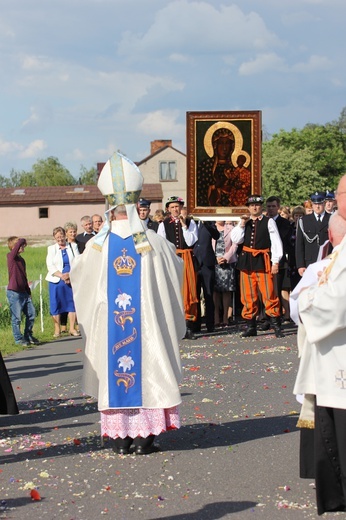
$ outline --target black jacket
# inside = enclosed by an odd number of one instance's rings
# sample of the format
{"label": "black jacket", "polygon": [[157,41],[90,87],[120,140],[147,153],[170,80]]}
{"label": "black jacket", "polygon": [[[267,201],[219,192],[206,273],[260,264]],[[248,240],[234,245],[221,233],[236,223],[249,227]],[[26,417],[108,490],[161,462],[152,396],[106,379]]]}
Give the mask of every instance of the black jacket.
{"label": "black jacket", "polygon": [[[330,215],[326,211],[320,225],[319,226],[314,213],[303,216],[298,223],[297,227],[296,244],[296,262],[297,268],[307,267],[312,263],[316,262],[318,255],[320,246],[323,245],[328,238],[328,226]],[[302,226],[306,236],[302,233],[301,225]],[[306,237],[307,236],[309,240]]]}

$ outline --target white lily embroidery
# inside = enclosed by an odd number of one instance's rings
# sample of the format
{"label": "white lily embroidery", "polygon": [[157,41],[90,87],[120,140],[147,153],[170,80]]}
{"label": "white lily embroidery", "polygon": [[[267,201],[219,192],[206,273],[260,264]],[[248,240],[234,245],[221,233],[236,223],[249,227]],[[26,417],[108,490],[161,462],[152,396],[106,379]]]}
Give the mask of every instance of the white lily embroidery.
{"label": "white lily embroidery", "polygon": [[125,293],[121,293],[115,300],[115,302],[118,306],[119,308],[123,308],[123,310],[126,310],[126,307],[131,305],[132,296],[129,295]]}
{"label": "white lily embroidery", "polygon": [[134,365],[135,364],[131,356],[125,355],[119,358],[118,357],[119,369],[122,368],[123,368],[123,372],[125,372],[128,370],[130,371],[131,369]]}

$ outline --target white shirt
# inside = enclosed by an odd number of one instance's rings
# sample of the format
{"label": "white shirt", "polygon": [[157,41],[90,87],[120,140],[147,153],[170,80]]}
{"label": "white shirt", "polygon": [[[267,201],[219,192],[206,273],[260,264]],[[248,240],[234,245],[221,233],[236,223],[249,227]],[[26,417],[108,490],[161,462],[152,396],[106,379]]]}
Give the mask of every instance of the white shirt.
{"label": "white shirt", "polygon": [[[183,235],[185,241],[187,245],[188,246],[190,247],[196,243],[198,239],[198,230],[196,222],[193,220],[191,220],[188,228],[186,227],[182,227]],[[165,227],[163,222],[161,222],[156,233],[164,238],[168,238],[166,236]]]}
{"label": "white shirt", "polygon": [[[276,224],[273,218],[269,218],[268,223],[268,228],[271,244],[271,260],[273,264],[277,264],[283,255],[283,248],[281,238]],[[231,239],[233,243],[240,244],[244,242],[245,231],[245,227],[242,227],[240,221],[237,226],[232,229],[231,234]],[[262,216],[257,219],[261,220]]]}

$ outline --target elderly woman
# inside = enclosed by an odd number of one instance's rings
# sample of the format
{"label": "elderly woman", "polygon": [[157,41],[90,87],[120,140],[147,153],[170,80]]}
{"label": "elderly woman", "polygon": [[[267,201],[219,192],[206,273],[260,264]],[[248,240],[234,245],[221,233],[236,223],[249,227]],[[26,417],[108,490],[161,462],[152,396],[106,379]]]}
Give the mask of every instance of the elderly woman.
{"label": "elderly woman", "polygon": [[71,243],[71,246],[66,243],[66,234],[64,228],[60,227],[56,227],[53,231],[53,237],[57,243],[48,247],[46,261],[48,272],[46,279],[49,283],[50,310],[54,323],[54,337],[60,337],[60,313],[68,312],[69,322],[69,331],[71,336],[79,336],[79,334],[75,329],[76,315],[69,275],[71,265],[73,261],[74,257],[78,255],[78,248],[76,243]]}
{"label": "elderly woman", "polygon": [[[232,243],[231,236],[232,224],[224,221],[216,221],[216,227],[220,234],[219,238],[216,242],[213,238],[212,245],[216,255],[215,278],[214,296],[215,314],[215,326],[224,326],[228,325],[233,313],[232,300],[233,293],[236,289],[235,264],[237,260],[237,245]],[[223,317],[220,324],[220,314],[221,308]]]}
{"label": "elderly woman", "polygon": [[[65,223],[64,228],[65,229],[67,246],[69,247],[72,253],[73,257],[80,254],[79,251],[76,254],[76,249],[72,244],[76,244],[77,229],[77,225],[74,221],[69,221]],[[63,334],[67,333],[67,328],[68,314],[69,313],[65,312],[60,314],[60,333]],[[77,325],[76,327],[77,331],[78,329]]]}

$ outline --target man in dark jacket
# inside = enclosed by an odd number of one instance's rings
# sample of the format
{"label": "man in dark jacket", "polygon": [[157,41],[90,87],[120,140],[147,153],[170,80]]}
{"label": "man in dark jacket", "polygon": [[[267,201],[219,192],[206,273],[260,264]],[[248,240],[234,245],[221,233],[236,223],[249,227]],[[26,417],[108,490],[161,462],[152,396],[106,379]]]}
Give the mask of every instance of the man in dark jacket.
{"label": "man in dark jacket", "polygon": [[316,192],[310,196],[310,198],[312,203],[313,213],[304,216],[299,220],[297,228],[296,245],[296,263],[300,276],[302,276],[308,266],[312,263],[316,262],[318,258],[320,248],[328,239],[328,226],[330,214],[325,211],[325,192]]}
{"label": "man in dark jacket", "polygon": [[[289,222],[289,220],[284,218],[279,214],[280,206],[280,198],[277,196],[269,196],[266,202],[267,216],[275,221],[283,246],[283,255],[279,263],[279,270],[274,279],[276,291],[280,301],[280,315],[283,316],[282,295],[282,290],[287,268],[287,259],[291,252],[291,243],[292,227]],[[267,330],[271,327],[268,319],[262,326],[262,330]]]}
{"label": "man in dark jacket", "polygon": [[[194,244],[193,253],[197,263],[197,290],[198,296],[200,296],[202,287],[205,304],[205,322],[208,332],[213,332],[214,328],[215,314],[215,307],[213,297],[215,282],[215,268],[216,260],[215,253],[212,247],[212,239],[217,240],[221,234],[216,228],[214,222],[198,221],[198,241]],[[193,330],[197,332],[201,327],[201,313],[199,304],[199,310],[196,323]]]}
{"label": "man in dark jacket", "polygon": [[157,232],[158,226],[158,222],[153,221],[149,216],[150,212],[151,201],[147,200],[143,198],[140,198],[137,206],[139,217],[145,224],[148,229],[152,229],[153,231]]}

